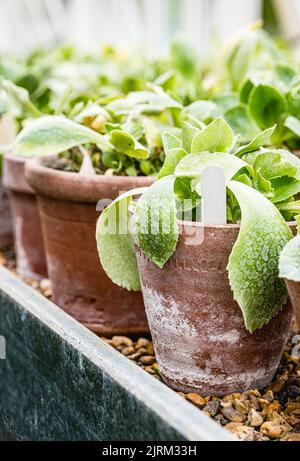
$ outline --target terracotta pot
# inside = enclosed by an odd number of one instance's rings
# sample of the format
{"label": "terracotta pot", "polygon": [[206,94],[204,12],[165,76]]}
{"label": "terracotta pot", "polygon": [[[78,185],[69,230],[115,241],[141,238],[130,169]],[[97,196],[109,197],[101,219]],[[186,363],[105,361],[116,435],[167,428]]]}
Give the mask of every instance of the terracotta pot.
{"label": "terracotta pot", "polygon": [[115,285],[107,276],[101,266],[96,246],[95,234],[96,222],[99,216],[96,206],[98,200],[106,198],[113,199],[117,197],[121,191],[126,191],[136,187],[147,186],[153,182],[152,178],[138,177],[126,177],[88,176],[55,170],[45,166],[50,159],[30,161],[26,169],[28,181],[37,192],[45,243],[49,274],[52,284],[54,301],[62,308],[79,321],[95,332],[102,335],[125,334],[143,334],[149,331],[141,293],[130,292]]}
{"label": "terracotta pot", "polygon": [[24,171],[27,160],[23,158],[7,154],[4,158],[4,162],[3,183],[9,192],[9,196],[13,221],[13,228],[15,240],[15,247],[17,263],[17,269],[21,276],[25,278],[42,279],[47,277],[47,270],[40,219],[37,204],[36,195],[27,182]]}
{"label": "terracotta pot", "polygon": [[285,278],[285,280],[291,300],[297,324],[300,328],[300,282],[293,281],[291,280],[286,280]]}
{"label": "terracotta pot", "polygon": [[13,237],[11,217],[9,202],[8,196],[6,191],[2,185],[1,178],[0,179],[0,250],[5,250],[13,245]]}
{"label": "terracotta pot", "polygon": [[[227,268],[228,259],[239,232],[239,225],[211,226],[204,227],[200,224],[185,223],[176,251],[163,269],[158,269],[137,247],[137,252],[145,306],[158,363],[164,381],[175,389],[186,392],[195,392],[205,395],[223,395],[234,392],[241,392],[254,388],[262,388],[270,383],[275,373],[288,337],[292,316],[290,301],[265,327],[251,334],[246,330],[241,310],[235,301],[229,284]],[[193,245],[188,244],[191,236],[196,230],[203,233],[203,241]]]}
{"label": "terracotta pot", "polygon": [[[5,189],[2,184],[2,179],[0,175],[0,250],[5,250],[13,245],[13,235],[11,217],[9,202],[7,193]],[[13,140],[16,134],[16,125],[14,120],[10,114],[2,114],[0,117],[0,145],[6,145],[10,144]],[[2,161],[1,154],[0,156],[0,164]],[[1,164],[0,169],[1,171]]]}

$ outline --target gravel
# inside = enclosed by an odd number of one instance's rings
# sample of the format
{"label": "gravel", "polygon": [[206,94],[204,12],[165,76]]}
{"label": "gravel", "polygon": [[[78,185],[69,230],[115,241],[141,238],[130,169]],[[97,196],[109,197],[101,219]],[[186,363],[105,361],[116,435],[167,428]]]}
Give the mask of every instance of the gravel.
{"label": "gravel", "polygon": [[[236,393],[221,397],[215,396],[205,397],[195,393],[186,394],[178,392],[180,396],[195,405],[218,423],[234,434],[240,439],[246,441],[266,441],[270,440],[293,441],[300,441],[300,330],[294,322],[291,329],[291,334],[276,375],[272,383],[265,389],[255,389],[242,393]],[[105,342],[133,361],[156,379],[162,381],[156,360],[153,345],[150,339],[144,338],[135,339],[123,336],[115,336],[111,338],[100,338]],[[35,281],[26,279],[26,282],[50,299],[52,295],[50,280]],[[15,262],[12,251],[0,253],[0,263],[16,274]]]}

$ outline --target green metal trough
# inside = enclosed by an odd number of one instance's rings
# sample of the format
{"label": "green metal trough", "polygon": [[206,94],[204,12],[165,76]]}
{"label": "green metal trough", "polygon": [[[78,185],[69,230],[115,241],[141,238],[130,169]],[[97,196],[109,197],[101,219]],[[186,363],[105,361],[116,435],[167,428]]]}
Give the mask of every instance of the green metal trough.
{"label": "green metal trough", "polygon": [[[5,269],[0,267],[0,332],[2,348],[0,355],[0,440],[72,440],[127,441],[132,440],[155,441],[183,441],[234,440],[232,435],[166,386],[152,377],[101,340],[56,306]],[[6,359],[3,349],[6,344]]]}

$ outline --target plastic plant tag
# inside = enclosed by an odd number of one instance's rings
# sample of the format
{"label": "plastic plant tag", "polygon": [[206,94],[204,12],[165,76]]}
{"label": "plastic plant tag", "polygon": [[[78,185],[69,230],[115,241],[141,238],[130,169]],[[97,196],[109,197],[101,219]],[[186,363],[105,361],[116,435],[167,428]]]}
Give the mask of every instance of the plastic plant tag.
{"label": "plastic plant tag", "polygon": [[215,166],[208,166],[202,171],[201,190],[201,209],[202,223],[205,225],[225,225],[227,221],[226,218],[226,183],[224,170],[222,168]]}

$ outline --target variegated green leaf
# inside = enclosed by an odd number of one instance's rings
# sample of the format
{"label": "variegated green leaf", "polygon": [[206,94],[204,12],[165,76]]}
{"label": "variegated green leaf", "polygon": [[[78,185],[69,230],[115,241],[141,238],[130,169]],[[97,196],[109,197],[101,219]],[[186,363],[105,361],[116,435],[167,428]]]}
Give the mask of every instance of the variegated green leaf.
{"label": "variegated green leaf", "polygon": [[277,208],[266,198],[254,189],[236,181],[232,181],[227,185],[236,198],[241,209],[242,219],[239,235],[231,253],[228,264],[229,278],[234,297],[243,312],[246,327],[251,333],[262,327],[270,321],[278,312],[282,308],[287,296],[285,285],[278,277],[278,268],[279,254],[286,244],[292,237],[292,233]]}
{"label": "variegated green leaf", "polygon": [[171,256],[175,250],[178,241],[179,231],[176,219],[176,202],[175,195],[173,190],[174,186],[174,178],[169,176],[159,180],[150,187],[142,196],[139,200],[136,209],[136,226],[139,245],[144,254],[159,267],[162,268],[166,262]]}
{"label": "variegated green leaf", "polygon": [[191,154],[208,151],[211,152],[229,152],[233,146],[234,142],[234,136],[233,132],[231,128],[225,120],[221,118],[217,118],[198,134],[193,140],[191,148]]}
{"label": "variegated green leaf", "polygon": [[77,146],[90,143],[95,144],[103,142],[103,136],[96,132],[90,129],[61,116],[46,116],[35,120],[29,124],[19,133],[14,142],[12,147],[14,154],[26,157],[38,157],[57,154],[65,151]]}
{"label": "variegated green leaf", "polygon": [[129,227],[129,213],[128,208],[133,196],[141,194],[148,188],[138,188],[130,191],[119,197],[103,211],[98,220],[96,231],[97,248],[102,266],[108,276],[114,283],[129,290],[140,291],[140,281],[136,257],[133,240]]}

